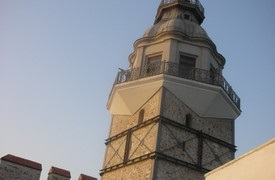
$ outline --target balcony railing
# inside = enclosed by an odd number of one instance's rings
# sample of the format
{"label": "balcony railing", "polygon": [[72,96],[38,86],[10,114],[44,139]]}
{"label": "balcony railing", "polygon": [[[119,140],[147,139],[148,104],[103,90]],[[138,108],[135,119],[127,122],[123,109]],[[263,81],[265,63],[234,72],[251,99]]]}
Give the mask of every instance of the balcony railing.
{"label": "balcony railing", "polygon": [[210,71],[205,70],[196,68],[185,68],[181,65],[176,63],[166,62],[160,62],[158,63],[154,63],[149,65],[144,68],[137,68],[126,70],[121,70],[118,74],[114,84],[119,84],[136,80],[144,78],[161,74],[164,74],[186,79],[192,80],[204,83],[222,87],[223,89],[230,98],[239,109],[240,109],[240,99],[233,89],[230,85],[222,75],[218,73],[214,73]]}
{"label": "balcony railing", "polygon": [[175,2],[186,3],[194,5],[196,5],[196,7],[200,10],[203,15],[204,13],[204,8],[200,2],[199,0],[162,0],[161,4],[160,5],[168,4],[171,3]]}

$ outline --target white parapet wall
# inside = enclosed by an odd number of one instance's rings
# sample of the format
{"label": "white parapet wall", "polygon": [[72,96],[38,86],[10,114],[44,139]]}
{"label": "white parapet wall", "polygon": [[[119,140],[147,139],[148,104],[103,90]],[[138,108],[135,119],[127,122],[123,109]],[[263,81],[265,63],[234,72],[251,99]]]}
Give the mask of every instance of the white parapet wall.
{"label": "white parapet wall", "polygon": [[206,180],[275,180],[275,137],[269,141],[258,147],[245,154],[234,160],[233,160],[226,164],[210,172],[205,175]]}

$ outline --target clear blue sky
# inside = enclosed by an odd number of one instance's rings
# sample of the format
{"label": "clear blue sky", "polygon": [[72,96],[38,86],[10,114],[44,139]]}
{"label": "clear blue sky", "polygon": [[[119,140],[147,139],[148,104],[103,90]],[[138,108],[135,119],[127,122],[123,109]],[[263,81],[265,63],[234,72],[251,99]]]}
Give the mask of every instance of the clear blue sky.
{"label": "clear blue sky", "polygon": [[[43,167],[42,179],[46,179],[50,166],[57,166],[71,171],[72,179],[76,179],[82,173],[98,177],[98,173],[101,168],[105,150],[104,141],[107,137],[110,123],[110,116],[106,108],[107,99],[119,67],[128,68],[128,56],[133,50],[132,46],[135,40],[141,37],[147,28],[153,23],[159,0],[103,0],[0,0],[0,157],[10,153],[41,163]],[[236,143],[238,147],[237,156],[242,154],[261,144],[275,136],[275,19],[275,0],[265,0],[261,1],[253,0],[200,0],[205,8],[206,19],[202,25],[216,45],[218,50],[227,60],[223,74],[240,97],[242,101],[242,114],[236,121]]]}

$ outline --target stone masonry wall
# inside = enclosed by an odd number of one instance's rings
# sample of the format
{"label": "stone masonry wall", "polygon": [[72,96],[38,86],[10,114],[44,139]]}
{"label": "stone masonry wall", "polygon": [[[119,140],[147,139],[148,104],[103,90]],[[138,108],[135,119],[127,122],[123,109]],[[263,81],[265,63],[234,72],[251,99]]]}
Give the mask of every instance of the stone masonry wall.
{"label": "stone masonry wall", "polygon": [[[40,178],[40,174],[42,170],[42,165],[39,163],[8,154],[8,155],[1,157],[0,162],[0,180],[39,180]],[[48,180],[68,180],[71,178],[70,171],[58,168],[52,166],[48,174]],[[96,180],[96,178],[82,174],[79,176],[79,180]]]}
{"label": "stone masonry wall", "polygon": [[[199,166],[205,169],[212,170],[228,162],[234,158],[234,152],[229,148],[211,140],[206,138],[200,137],[199,134],[195,134],[184,129],[185,128],[180,128],[169,124],[161,123],[160,128],[160,132],[158,151],[159,152],[166,155],[170,157],[176,158],[178,160],[192,164],[196,166]],[[200,149],[200,144],[202,148]],[[199,158],[201,159],[199,162]]]}
{"label": "stone masonry wall", "polygon": [[153,160],[149,159],[148,160],[142,161],[119,169],[106,173],[102,176],[101,180],[152,180],[151,175],[153,167]]}
{"label": "stone masonry wall", "polygon": [[160,143],[159,142],[158,152],[175,158],[179,160],[187,162],[191,164],[196,164],[198,160],[198,155],[197,157],[198,149],[198,139],[196,135],[194,134],[179,128],[166,124],[162,123],[160,126],[160,135],[159,139]]}
{"label": "stone masonry wall", "polygon": [[[157,161],[159,169],[157,169],[158,179],[169,179],[173,177],[177,177],[180,179],[203,179],[203,173],[198,169],[202,168],[206,171],[216,168],[234,158],[234,150],[216,139],[217,138],[226,142],[231,143],[233,142],[233,138],[232,121],[223,119],[206,118],[200,117],[192,111],[182,102],[168,90],[164,88],[163,94],[162,111],[162,116],[168,119],[160,122],[159,129],[158,145],[157,150],[159,153],[176,160],[173,165],[168,161],[165,160]],[[190,164],[192,168],[187,169],[183,167],[177,161]],[[192,115],[191,123],[187,126],[186,117],[187,113]],[[196,173],[189,173],[185,174],[182,172],[191,171],[199,171]],[[164,172],[160,170],[162,166],[166,166]],[[179,175],[172,176],[171,174],[175,174],[175,173]],[[210,135],[210,137],[204,135]]]}
{"label": "stone masonry wall", "polygon": [[162,115],[165,117],[184,125],[186,124],[186,117],[187,113],[192,115],[191,125],[190,123],[191,128],[198,130],[215,137],[229,143],[233,144],[234,142],[234,120],[225,119],[219,118],[204,118],[199,116],[195,113],[181,101],[173,94],[168,90],[165,87],[163,93],[162,112],[161,116]]}
{"label": "stone masonry wall", "polygon": [[19,180],[17,179],[24,180],[39,180],[41,171],[39,170],[16,164],[15,164],[11,162],[1,160],[0,171],[0,180]]}
{"label": "stone masonry wall", "polygon": [[204,180],[204,177],[202,173],[198,172],[186,167],[177,165],[173,163],[162,160],[158,160],[156,161],[157,165],[157,171],[156,176],[154,180]]}
{"label": "stone masonry wall", "polygon": [[48,174],[48,180],[70,180],[71,176],[70,171],[69,171],[62,169],[52,166]]}
{"label": "stone masonry wall", "polygon": [[136,113],[131,116],[118,115],[114,115],[112,116],[112,120],[109,137],[111,137],[135,126],[138,125],[138,121],[139,115],[140,110],[143,109],[145,110],[144,115],[144,121],[146,121],[154,117],[158,116],[160,112],[159,110],[160,105],[160,101],[161,91],[158,91],[155,95],[142,106]]}
{"label": "stone masonry wall", "polygon": [[126,145],[127,135],[125,135],[110,142],[108,142],[107,147],[105,158],[104,167],[102,168],[108,168],[123,163],[125,159],[125,151],[127,151],[128,151],[128,157],[126,159],[131,160],[147,154],[149,154],[155,151],[156,144],[157,130],[157,123],[152,123],[139,129],[135,130],[131,132],[131,137],[129,143],[129,148],[128,150],[126,149]]}
{"label": "stone masonry wall", "polygon": [[56,174],[52,174],[50,175],[49,175],[47,180],[68,180],[71,178],[66,177]]}
{"label": "stone masonry wall", "polygon": [[193,127],[195,129],[200,130],[205,133],[215,137],[224,141],[231,144],[234,144],[234,120],[223,119],[213,118],[197,118],[197,116],[194,120]]}
{"label": "stone masonry wall", "polygon": [[120,138],[108,143],[106,148],[105,159],[103,167],[106,168],[114,166],[118,164],[124,163],[123,162],[125,149],[126,141],[126,136],[124,136]]}
{"label": "stone masonry wall", "polygon": [[[114,174],[113,172],[125,172],[129,173],[129,178],[133,179],[135,176],[131,176],[134,174],[140,174],[135,171],[144,171],[144,172],[136,177],[144,177],[144,173],[148,171],[152,171],[150,162],[150,169],[143,167],[139,162],[134,165],[127,165],[127,167],[122,167],[123,171],[117,170],[113,171],[105,170],[114,166],[114,167],[120,164],[126,164],[131,161],[142,156],[155,152],[157,139],[157,122],[149,121],[153,118],[159,115],[160,103],[161,91],[159,91],[147,101],[133,116],[127,116],[113,115],[109,138],[119,135],[119,136],[109,141],[107,139],[107,144],[104,163],[103,168],[103,179],[109,179],[105,177],[121,179],[120,175],[116,176],[112,176],[108,174]],[[139,124],[139,115],[141,110],[144,110],[143,122],[148,122],[145,124]],[[120,134],[122,132],[126,133]],[[144,163],[144,161],[141,162]]]}
{"label": "stone masonry wall", "polygon": [[234,159],[234,151],[233,151],[228,148],[210,140],[204,139],[203,143],[203,147],[202,152],[203,152],[202,159],[202,166],[207,169],[212,170]]}
{"label": "stone masonry wall", "polygon": [[[200,133],[204,133],[229,143],[233,142],[233,128],[234,123],[231,120],[218,118],[204,118],[199,116],[195,113],[166,88],[163,88],[149,100],[132,116],[127,116],[113,115],[110,132],[109,141],[107,139],[107,145],[104,164],[102,172],[102,179],[139,179],[144,176],[146,170],[152,174],[156,174],[157,179],[171,179],[175,178],[184,179],[194,179],[198,180],[203,179],[203,173],[195,168],[211,169],[215,168],[231,160],[234,156],[233,150],[209,139],[200,137]],[[145,166],[139,162],[132,164],[127,162],[155,151],[173,159],[176,159],[183,163],[188,163],[194,168],[189,168],[179,163],[165,160],[157,158],[157,168],[153,170],[153,166]],[[139,112],[144,109],[144,122],[159,115],[168,119],[176,124],[170,123],[164,121],[156,122],[142,126],[138,126]],[[186,115],[190,113],[192,117],[190,125],[187,128]],[[154,170],[158,173],[152,173]],[[148,161],[141,161],[143,163]]]}
{"label": "stone masonry wall", "polygon": [[139,130],[133,132],[131,138],[131,147],[129,150],[129,160],[134,159],[153,152],[155,151],[157,138],[157,123],[154,123],[147,126],[146,126]]}

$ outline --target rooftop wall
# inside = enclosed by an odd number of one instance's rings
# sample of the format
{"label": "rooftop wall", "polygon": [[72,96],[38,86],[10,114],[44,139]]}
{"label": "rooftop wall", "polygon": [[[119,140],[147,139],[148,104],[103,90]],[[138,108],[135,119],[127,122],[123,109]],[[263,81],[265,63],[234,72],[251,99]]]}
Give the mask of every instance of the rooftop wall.
{"label": "rooftop wall", "polygon": [[[0,160],[0,180],[19,180],[17,179],[24,180],[40,180],[40,177],[42,169],[42,165],[39,163],[9,154],[10,155],[3,156]],[[70,171],[62,169],[52,166],[50,170],[49,171],[47,180],[70,180],[71,176]],[[79,180],[97,180],[96,178],[82,174],[81,174],[78,179]]]}
{"label": "rooftop wall", "polygon": [[40,175],[42,170],[42,165],[38,163],[25,159],[11,155],[6,155],[0,159],[0,180],[13,180],[17,179],[24,180],[36,180],[40,179]]}

